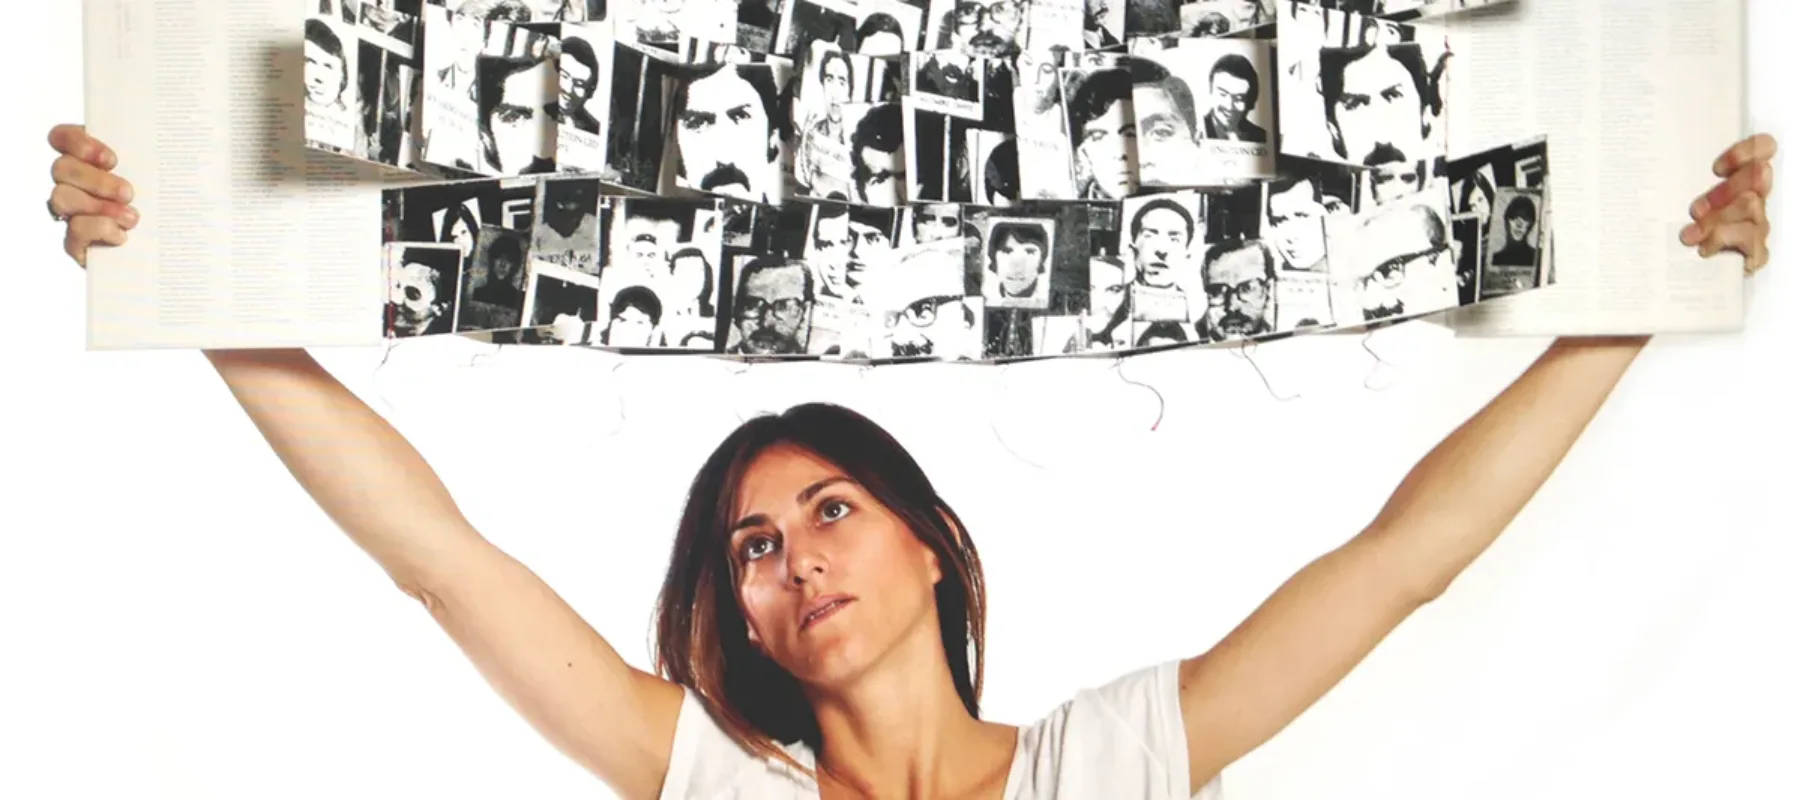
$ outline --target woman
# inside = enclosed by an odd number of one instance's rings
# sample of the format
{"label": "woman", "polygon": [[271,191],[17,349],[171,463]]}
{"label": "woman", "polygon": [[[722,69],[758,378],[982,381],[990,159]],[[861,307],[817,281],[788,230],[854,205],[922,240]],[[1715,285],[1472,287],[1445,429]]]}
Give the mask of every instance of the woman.
{"label": "woman", "polygon": [[[499,692],[563,751],[629,798],[957,797],[986,799],[1219,797],[1219,773],[1287,725],[1338,681],[1411,612],[1438,596],[1502,531],[1555,467],[1646,342],[1645,338],[1559,339],[1529,371],[1422,460],[1363,532],[1301,570],[1210,652],[1147,668],[1077,695],[1037,723],[1015,728],[979,718],[986,600],[975,542],[903,448],[873,423],[834,406],[808,405],[745,423],[708,459],[693,482],[658,605],[657,675],[633,669],[536,576],[473,530],[432,470],[397,432],[300,350],[208,352],[208,358],[281,459],[326,512],[444,627]],[[1749,271],[1765,265],[1774,140],[1761,136],[1736,144],[1713,168],[1725,181],[1689,209],[1695,220],[1680,238],[1709,256],[1728,249],[1744,253]],[[128,184],[111,174],[117,158],[78,128],[64,125],[50,135],[59,152],[50,209],[68,220],[66,252],[81,263],[90,244],[119,245],[134,222]]]}

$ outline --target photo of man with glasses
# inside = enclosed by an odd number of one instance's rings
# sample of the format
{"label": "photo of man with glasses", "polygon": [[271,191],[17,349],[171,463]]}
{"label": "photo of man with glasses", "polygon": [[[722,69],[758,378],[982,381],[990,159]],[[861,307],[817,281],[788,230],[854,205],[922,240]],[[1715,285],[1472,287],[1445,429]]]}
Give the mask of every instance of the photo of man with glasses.
{"label": "photo of man with glasses", "polygon": [[811,272],[804,261],[773,256],[760,256],[744,260],[738,268],[737,290],[733,298],[733,320],[727,352],[731,354],[796,356],[805,354],[810,331],[810,313],[814,300],[814,288]]}
{"label": "photo of man with glasses", "polygon": [[936,21],[936,34],[929,41],[935,41],[935,50],[953,50],[972,55],[1009,59],[1020,51],[1019,36],[1025,29],[1026,3],[1022,0],[932,0],[931,9]]}
{"label": "photo of man with glasses", "polygon": [[1275,307],[1276,259],[1273,251],[1257,240],[1228,239],[1210,245],[1201,259],[1201,284],[1208,305],[1196,328],[1202,340],[1213,342],[1258,337],[1274,332]]}
{"label": "photo of man with glasses", "polygon": [[1339,323],[1347,327],[1356,324],[1355,310],[1360,309],[1363,323],[1414,317],[1448,309],[1458,305],[1455,253],[1450,245],[1445,184],[1440,181],[1424,192],[1410,196],[1361,215],[1327,218],[1327,259],[1334,288],[1333,301]]}
{"label": "photo of man with glasses", "polygon": [[948,361],[973,360],[981,356],[981,299],[965,295],[965,263],[961,241],[942,240],[906,249],[893,268],[882,271],[869,287],[870,302],[882,310],[876,315],[873,348],[875,357],[902,360],[930,359]]}

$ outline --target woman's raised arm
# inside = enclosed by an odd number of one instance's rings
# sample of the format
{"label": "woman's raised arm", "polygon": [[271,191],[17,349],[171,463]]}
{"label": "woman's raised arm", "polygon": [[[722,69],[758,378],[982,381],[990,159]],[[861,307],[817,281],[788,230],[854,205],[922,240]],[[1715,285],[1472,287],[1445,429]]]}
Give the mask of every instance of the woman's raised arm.
{"label": "woman's raised arm", "polygon": [[[1500,535],[1558,466],[1647,342],[1647,337],[1559,339],[1515,382],[1440,443],[1413,468],[1372,523],[1350,541],[1302,568],[1210,651],[1182,664],[1180,691],[1193,791],[1272,737],[1332,688],[1414,610],[1436,598]],[[1774,139],[1761,135],[1735,145],[1712,168],[1724,181],[1689,210],[1696,222],[1681,234],[1683,242],[1709,257],[1726,249],[1744,254],[1747,272],[1767,264],[1768,224],[1763,205],[1773,183]]]}
{"label": "woman's raised arm", "polygon": [[[655,798],[665,777],[682,693],[678,687],[631,666],[545,583],[474,530],[431,467],[393,427],[301,350],[210,351],[205,355],[277,455],[308,493],[354,542],[373,557],[403,591],[420,601],[498,692],[559,749],[595,773],[623,797]],[[53,171],[58,183],[50,203],[53,212],[68,219],[67,253],[81,263],[90,244],[119,244],[132,223],[129,184],[111,174],[117,157],[77,126],[58,126],[50,141],[61,154]]]}

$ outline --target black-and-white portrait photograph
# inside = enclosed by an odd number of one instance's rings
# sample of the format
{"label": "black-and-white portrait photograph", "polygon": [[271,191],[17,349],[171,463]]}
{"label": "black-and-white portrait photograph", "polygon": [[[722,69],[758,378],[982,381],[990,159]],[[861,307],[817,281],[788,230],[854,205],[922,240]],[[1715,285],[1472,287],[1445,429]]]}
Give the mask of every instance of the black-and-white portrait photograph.
{"label": "black-and-white portrait photograph", "polygon": [[1480,238],[1479,300],[1486,300],[1552,283],[1552,256],[1548,247],[1553,217],[1548,190],[1548,164],[1547,141],[1541,137],[1507,146],[1498,147],[1450,161],[1446,168],[1448,183],[1448,207],[1455,217],[1479,219],[1477,234]]}
{"label": "black-and-white portrait photograph", "polygon": [[468,0],[454,10],[426,6],[424,15],[426,86],[426,105],[421,125],[426,142],[423,159],[434,165],[467,172],[492,175],[537,174],[554,170],[555,122],[550,117],[557,80],[553,32],[524,26],[537,12],[525,3],[485,3]]}
{"label": "black-and-white portrait photograph", "polygon": [[965,251],[960,237],[909,245],[895,254],[893,267],[872,275],[863,292],[874,322],[870,357],[877,361],[912,361],[921,360],[970,361],[982,358],[982,299],[967,292]]}
{"label": "black-and-white portrait photograph", "polygon": [[[983,296],[983,359],[1005,362],[1041,357],[1036,333],[1042,328],[1038,317],[1071,317],[1082,314],[1090,301],[1087,277],[1089,215],[1084,204],[1058,204],[1054,202],[1023,202],[1007,209],[988,209],[971,204],[962,211],[970,235],[967,240],[967,264],[974,279],[974,293]],[[1024,220],[1045,225],[1048,232],[1048,305],[1037,308],[1019,305],[996,306],[988,301],[988,289],[997,290],[997,294],[1020,294],[1016,287],[1002,292],[991,256],[1000,256],[993,245],[1005,245],[1014,259],[1030,248],[1012,244],[1036,237],[1016,229],[994,229],[1005,220]],[[1020,260],[1009,267],[1023,268]]]}
{"label": "black-and-white portrait photograph", "polygon": [[384,317],[387,338],[401,338],[452,333],[455,319],[458,287],[463,257],[461,249],[453,244],[391,242],[384,245],[388,291]]}
{"label": "black-and-white portrait photograph", "polygon": [[560,37],[557,43],[557,102],[552,115],[556,122],[554,160],[560,170],[599,173],[605,170],[608,109],[604,88],[610,89],[612,82],[611,68],[614,51],[610,32],[596,23],[566,23],[560,26]]}
{"label": "black-and-white portrait photograph", "polygon": [[1262,239],[1276,258],[1278,278],[1275,285],[1276,331],[1280,333],[1333,324],[1324,219],[1357,213],[1360,170],[1348,165],[1278,156],[1279,177],[1263,183]]}
{"label": "black-and-white portrait photograph", "polygon": [[1019,197],[1023,199],[1057,199],[1068,200],[1076,198],[1072,173],[1072,146],[1066,131],[1067,120],[1062,100],[1062,86],[1060,78],[1060,59],[1055,52],[1040,50],[1034,45],[1015,58],[1013,101],[1014,138],[1020,162],[1033,166],[1020,172]]}
{"label": "black-and-white portrait photograph", "polygon": [[800,259],[770,254],[738,257],[732,268],[735,279],[726,353],[737,355],[775,357],[806,356],[810,329],[810,317],[814,301],[814,286],[808,265]]}
{"label": "black-and-white portrait photograph", "polygon": [[[1187,290],[1197,342],[1216,342],[1265,337],[1275,332],[1277,313],[1278,255],[1263,241],[1264,188],[1256,183],[1242,187],[1206,191],[1203,195],[1204,226],[1202,236],[1203,249],[1194,254],[1197,282]],[[1196,312],[1203,302],[1205,310]]]}
{"label": "black-and-white portrait photograph", "polygon": [[1096,253],[1090,257],[1088,267],[1088,301],[1081,314],[1075,317],[1080,323],[1076,337],[1062,352],[1066,354],[1107,353],[1128,349],[1131,343],[1130,272],[1123,260],[1113,253]]}
{"label": "black-and-white portrait photograph", "polygon": [[311,147],[352,155],[361,155],[364,132],[358,95],[357,62],[361,49],[354,27],[335,15],[316,15],[308,18],[304,24],[304,59],[303,76],[305,91],[304,137]]}
{"label": "black-and-white portrait photograph", "polygon": [[600,309],[601,317],[590,331],[588,344],[609,349],[632,351],[654,349],[659,347],[663,340],[662,334],[665,312],[661,298],[650,284],[620,281],[609,285],[607,291],[597,293],[597,297],[604,297],[604,307]]}
{"label": "black-and-white portrait photograph", "polygon": [[1276,140],[1281,154],[1343,162],[1348,160],[1328,156],[1334,149],[1320,88],[1318,52],[1323,49],[1410,41],[1415,36],[1413,27],[1364,15],[1326,7],[1303,0],[1278,0],[1275,51],[1277,117],[1280,122]]}
{"label": "black-and-white portrait photograph", "polygon": [[1206,308],[1195,327],[1198,340],[1206,342],[1220,342],[1269,336],[1277,331],[1279,277],[1274,252],[1257,238],[1227,237],[1209,244],[1200,256],[1200,287],[1205,297]]}
{"label": "black-and-white portrait photograph", "polygon": [[[530,261],[535,265],[580,276],[597,281],[601,273],[602,233],[603,225],[601,187],[597,179],[584,177],[555,177],[539,181]],[[562,279],[581,281],[580,277],[563,274]]]}
{"label": "black-and-white portrait photograph", "polygon": [[924,34],[925,2],[921,0],[915,3],[904,0],[857,0],[855,6],[859,14],[854,40],[854,52],[868,56],[892,56],[900,53],[921,49]]}
{"label": "black-and-white portrait photograph", "polygon": [[1065,125],[1071,143],[1072,173],[1078,199],[1101,200],[1120,200],[1137,191],[1138,157],[1137,124],[1133,106],[1131,74],[1125,67],[1103,68],[1066,68],[1061,71],[1066,119]]}
{"label": "black-and-white portrait photograph", "polygon": [[1451,241],[1446,186],[1441,182],[1435,187],[1353,216],[1334,217],[1327,220],[1327,245],[1337,325],[1348,328],[1367,323],[1412,318],[1452,308],[1459,304],[1456,253]]}
{"label": "black-and-white portrait photograph", "polygon": [[623,274],[601,282],[599,320],[590,330],[585,343],[595,346],[627,350],[674,350],[715,352],[719,320],[715,305],[719,296],[719,272],[714,261],[716,254],[688,244],[669,255],[670,270],[659,280],[645,280],[643,275]]}
{"label": "black-and-white portrait photograph", "polygon": [[610,218],[604,237],[608,258],[601,272],[603,296],[629,285],[644,285],[654,292],[672,316],[708,316],[719,304],[718,268],[722,247],[723,230],[719,201],[710,199],[612,197],[608,205]]}
{"label": "black-and-white portrait photograph", "polygon": [[682,36],[716,42],[733,42],[737,36],[737,0],[612,0],[609,18],[617,35],[621,38],[671,51],[675,50]]}
{"label": "black-and-white portrait photograph", "polygon": [[1245,39],[1209,39],[1131,59],[1133,109],[1138,130],[1137,153],[1139,183],[1145,186],[1190,187],[1229,185],[1275,175],[1272,93],[1267,88],[1272,71],[1270,42]]}
{"label": "black-and-white portrait photograph", "polygon": [[821,42],[846,52],[856,52],[856,34],[859,10],[854,0],[782,0],[779,5],[780,23],[772,52],[792,57],[798,62],[813,46],[814,42]]}
{"label": "black-and-white portrait photograph", "polygon": [[762,203],[779,204],[784,196],[780,91],[781,74],[777,65],[717,63],[685,66],[675,84],[671,100],[673,147],[667,153],[677,159],[674,169],[675,184],[682,188]]}
{"label": "black-and-white portrait photograph", "polygon": [[988,308],[1018,308],[1043,309],[1049,306],[1049,298],[1052,246],[1054,233],[1049,222],[1041,219],[992,216],[985,218],[982,234],[983,299]]}
{"label": "black-and-white portrait photograph", "polygon": [[1194,257],[1204,243],[1206,218],[1203,212],[1203,196],[1197,190],[1130,197],[1122,202],[1123,225],[1119,231],[1118,252],[1128,259],[1132,316],[1134,320],[1188,322],[1201,307],[1189,301],[1188,288],[1199,284]]}
{"label": "black-and-white portrait photograph", "polygon": [[[960,205],[952,203],[913,203],[906,208],[901,241],[905,246],[963,239],[965,234]],[[975,289],[978,293],[979,281],[975,281]]]}
{"label": "black-and-white portrait photograph", "polygon": [[979,121],[985,119],[983,106],[987,65],[983,57],[952,50],[933,50],[910,53],[909,75],[911,82],[908,93],[918,108],[957,117]]}
{"label": "black-and-white portrait photograph", "polygon": [[1496,190],[1495,204],[1490,214],[1486,235],[1489,244],[1482,281],[1485,296],[1492,297],[1538,288],[1542,250],[1540,239],[1543,228],[1543,205],[1540,193],[1535,190],[1506,187]]}
{"label": "black-and-white portrait photograph", "polygon": [[847,146],[849,154],[849,202],[886,207],[902,206],[907,200],[907,151],[905,144],[903,110],[899,101],[873,104],[863,103],[840,104],[843,120],[849,131]]}
{"label": "black-and-white portrait photograph", "polygon": [[[903,68],[898,60],[872,58],[840,50],[822,42],[814,42],[802,59],[796,78],[797,85],[790,113],[797,140],[793,161],[793,176],[801,196],[821,199],[852,200],[852,152],[848,142],[859,120],[846,119],[846,107],[851,104],[860,104],[865,112],[870,104],[899,101],[890,73]],[[900,155],[899,140],[902,133],[896,107],[891,132],[893,154]]]}
{"label": "black-and-white portrait photograph", "polygon": [[499,176],[530,175],[553,172],[557,123],[553,114],[558,104],[559,64],[554,35],[520,26],[499,23],[490,26],[488,47],[475,61],[476,133],[481,157],[477,170]]}
{"label": "black-and-white portrait photograph", "polygon": [[456,332],[520,327],[525,303],[525,278],[530,236],[524,231],[485,225],[477,233],[474,258],[463,266],[456,318]]}
{"label": "black-and-white portrait photograph", "polygon": [[1274,24],[1276,0],[1187,0],[1179,6],[1182,36],[1190,38],[1220,37]]}
{"label": "black-and-white portrait photograph", "polygon": [[1384,204],[1426,190],[1434,183],[1445,180],[1448,174],[1448,159],[1437,158],[1429,160],[1393,163],[1371,168],[1357,168],[1359,186],[1358,205],[1361,210]]}
{"label": "black-and-white portrait photograph", "polygon": [[1324,221],[1326,217],[1356,213],[1359,170],[1346,165],[1285,157],[1280,157],[1278,169],[1280,176],[1263,183],[1264,196],[1262,225],[1265,239],[1274,249],[1284,270],[1324,273],[1326,255]]}
{"label": "black-and-white portrait photograph", "polygon": [[999,58],[1010,58],[1018,52],[1027,40],[1027,0],[930,0],[927,13],[926,50],[953,51],[976,56]]}
{"label": "black-and-white portrait photograph", "polygon": [[1090,262],[1089,211],[1085,203],[1023,202],[1005,209],[965,206],[965,221],[974,235],[965,239],[966,261],[977,283],[974,287],[983,299],[984,358],[1010,360],[1039,357],[1044,354],[1036,335],[1044,326],[1034,321],[1041,317],[1076,317],[1085,312],[1091,300],[1087,270]]}
{"label": "black-and-white portrait photograph", "polygon": [[871,274],[893,268],[902,215],[901,209],[860,206],[834,202],[820,202],[812,205],[807,234],[801,256],[812,272],[815,299],[821,304],[830,303],[856,305],[865,303],[861,288]]}
{"label": "black-and-white portrait photograph", "polygon": [[[1276,46],[1281,55],[1281,150],[1286,154],[1372,167],[1438,159],[1448,156],[1445,134],[1447,73],[1452,59],[1444,35],[1423,35],[1413,27],[1346,12],[1321,9],[1321,28],[1298,22],[1280,29]],[[1341,20],[1342,36],[1333,37],[1328,29],[1332,20]]]}

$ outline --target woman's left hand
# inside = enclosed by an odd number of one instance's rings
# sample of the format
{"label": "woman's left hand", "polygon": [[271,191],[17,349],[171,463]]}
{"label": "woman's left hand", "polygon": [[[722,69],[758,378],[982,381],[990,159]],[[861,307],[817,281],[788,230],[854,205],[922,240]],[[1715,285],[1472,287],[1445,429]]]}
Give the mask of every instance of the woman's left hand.
{"label": "woman's left hand", "polygon": [[1690,214],[1694,221],[1681,231],[1680,238],[1684,245],[1698,248],[1702,257],[1709,258],[1723,251],[1737,252],[1744,256],[1746,274],[1752,274],[1767,264],[1769,259],[1768,241],[1770,226],[1766,211],[1767,201],[1773,188],[1775,174],[1772,162],[1777,150],[1776,140],[1768,134],[1757,134],[1733,145],[1713,163],[1713,173],[1723,180],[1691,205]]}

